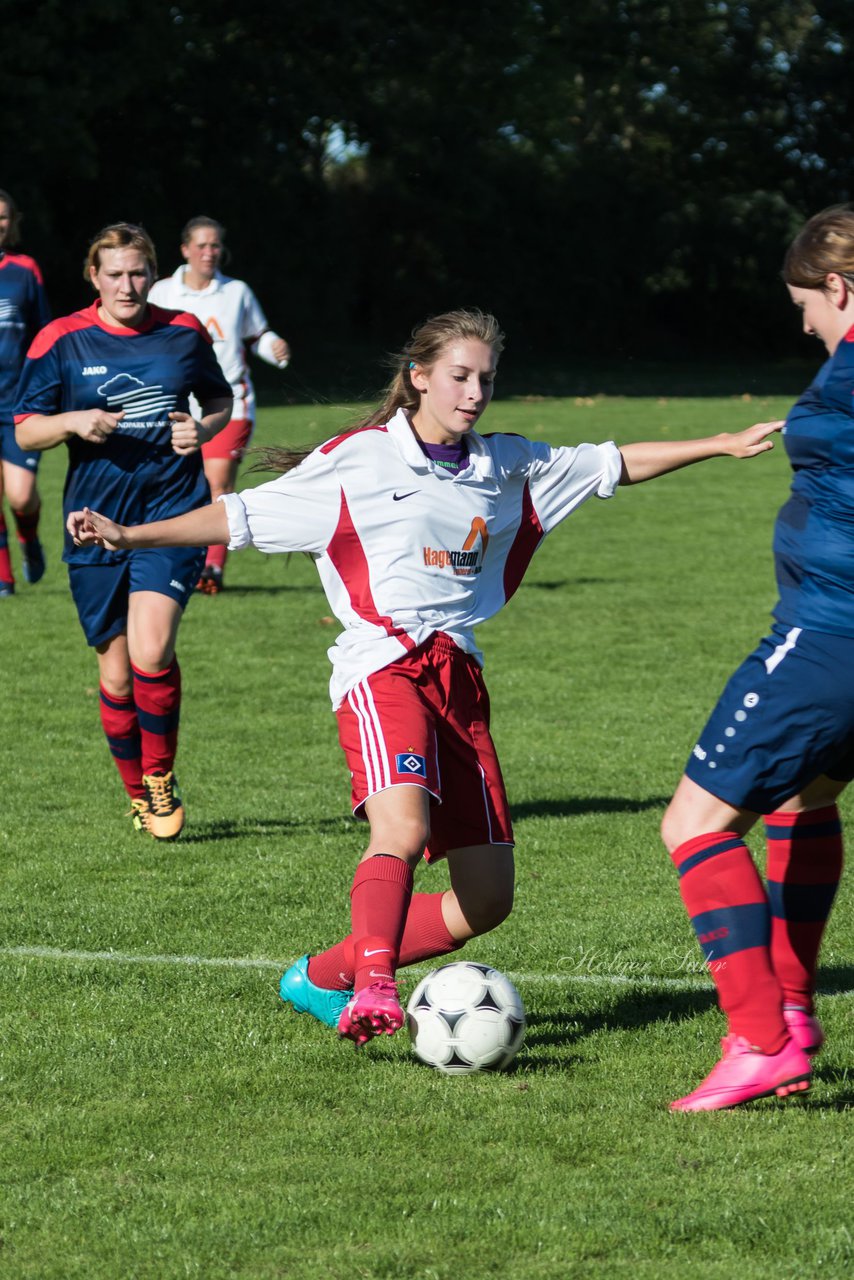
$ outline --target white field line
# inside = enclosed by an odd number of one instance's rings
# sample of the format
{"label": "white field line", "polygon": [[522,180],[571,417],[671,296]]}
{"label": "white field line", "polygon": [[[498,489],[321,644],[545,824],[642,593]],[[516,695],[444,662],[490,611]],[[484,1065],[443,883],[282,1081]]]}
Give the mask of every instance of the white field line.
{"label": "white field line", "polygon": [[[228,969],[271,970],[281,974],[288,962],[260,957],[209,957],[189,955],[152,954],[142,955],[111,951],[90,951],[37,946],[0,946],[0,959],[29,959],[76,963],[108,963],[139,966],[162,965],[177,967],[204,967]],[[507,975],[512,981],[523,984],[586,984],[608,986],[630,986],[683,990],[712,990],[711,980],[702,974],[673,977],[635,973],[588,972],[528,973],[508,971]],[[823,996],[847,994],[845,987],[820,991]],[[427,971],[427,965],[412,966],[412,974]]]}

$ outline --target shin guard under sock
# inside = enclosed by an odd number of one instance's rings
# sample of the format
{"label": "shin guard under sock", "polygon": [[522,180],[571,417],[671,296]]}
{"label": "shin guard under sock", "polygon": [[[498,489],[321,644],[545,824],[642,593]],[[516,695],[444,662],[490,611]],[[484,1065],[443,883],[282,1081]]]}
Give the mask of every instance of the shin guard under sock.
{"label": "shin guard under sock", "polygon": [[101,684],[100,689],[99,704],[101,724],[111,753],[125,788],[130,798],[139,798],[145,795],[142,778],[141,739],[135,704],[132,696],[118,697],[107,692]]}
{"label": "shin guard under sock", "polygon": [[15,580],[8,548],[8,533],[6,521],[2,510],[0,510],[0,582],[14,584]]}
{"label": "shin guard under sock", "polygon": [[160,672],[148,673],[133,666],[133,690],[141,736],[142,765],[144,774],[165,773],[172,771],[177,748],[181,698],[181,677],[177,658],[173,658],[172,663]]}
{"label": "shin guard under sock", "polygon": [[40,505],[32,512],[12,511],[16,527],[16,533],[18,541],[22,545],[35,541],[38,535],[41,507]]}
{"label": "shin guard under sock", "polygon": [[706,833],[683,843],[671,854],[680,876],[680,891],[717,990],[719,1001],[732,1033],[743,1037],[765,1053],[777,1053],[789,1036],[782,1015],[782,993],[770,961],[770,913],[766,893],[747,846],[737,832]]}
{"label": "shin guard under sock", "polygon": [[408,863],[396,857],[381,854],[370,857],[358,865],[351,890],[351,930],[353,945],[354,989],[358,991],[378,980],[393,980],[397,968],[400,946],[412,893],[413,870]]}
{"label": "shin guard under sock", "polygon": [[842,872],[843,852],[842,828],[836,804],[821,809],[802,812],[778,811],[766,817],[767,860],[766,873],[771,911],[771,960],[783,993],[784,1003],[812,1011],[817,962],[822,938]]}

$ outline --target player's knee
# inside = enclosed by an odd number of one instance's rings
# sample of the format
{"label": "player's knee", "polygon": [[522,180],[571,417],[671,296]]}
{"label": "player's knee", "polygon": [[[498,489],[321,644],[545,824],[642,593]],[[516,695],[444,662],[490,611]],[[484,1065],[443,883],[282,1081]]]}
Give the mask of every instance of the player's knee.
{"label": "player's knee", "polygon": [[125,675],[106,675],[102,673],[100,677],[100,685],[106,695],[116,699],[128,699],[132,693],[132,681],[130,671]]}
{"label": "player's knee", "polygon": [[477,900],[466,904],[462,910],[474,936],[482,935],[498,927],[510,914],[513,908],[514,894],[512,885],[490,886],[479,894]]}
{"label": "player's knee", "polygon": [[677,806],[671,803],[668,807],[663,816],[660,827],[661,837],[668,853],[672,855],[676,849],[690,837],[683,818]]}
{"label": "player's knee", "polygon": [[429,823],[419,818],[413,817],[399,819],[392,824],[374,823],[371,828],[371,839],[368,853],[384,853],[403,858],[408,861],[416,861],[422,856],[429,841],[430,831]]}
{"label": "player's knee", "polygon": [[155,635],[136,639],[131,657],[134,667],[146,673],[153,674],[162,671],[170,665],[174,657],[174,651],[170,642],[161,639]]}

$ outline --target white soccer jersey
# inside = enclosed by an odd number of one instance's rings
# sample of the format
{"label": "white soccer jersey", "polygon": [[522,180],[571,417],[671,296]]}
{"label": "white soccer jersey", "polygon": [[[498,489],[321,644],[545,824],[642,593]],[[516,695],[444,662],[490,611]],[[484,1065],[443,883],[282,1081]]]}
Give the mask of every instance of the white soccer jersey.
{"label": "white soccer jersey", "polygon": [[[270,343],[278,336],[270,331],[266,318],[253,292],[245,282],[217,273],[205,289],[198,291],[191,289],[185,282],[186,267],[182,265],[170,276],[157,281],[150,291],[149,300],[161,307],[189,312],[197,316],[205,326],[213,339],[215,353],[226,378],[231,385],[234,399],[232,419],[254,419],[255,395],[249,371],[246,352],[247,346],[268,363],[277,364],[269,351]],[[197,415],[199,405],[193,405],[192,410]]]}
{"label": "white soccer jersey", "polygon": [[514,593],[542,537],[590,496],[611,497],[620,481],[622,458],[614,443],[559,448],[511,434],[469,435],[470,466],[455,475],[426,458],[402,409],[386,425],[345,433],[316,448],[296,469],[256,488],[225,495],[232,550],[252,544],[263,552],[308,552],[314,557],[332,611],[345,628],[329,653],[334,668],[329,690],[335,707],[357,682],[414,649],[436,631],[446,632],[464,650],[482,661],[473,628],[496,613]]}

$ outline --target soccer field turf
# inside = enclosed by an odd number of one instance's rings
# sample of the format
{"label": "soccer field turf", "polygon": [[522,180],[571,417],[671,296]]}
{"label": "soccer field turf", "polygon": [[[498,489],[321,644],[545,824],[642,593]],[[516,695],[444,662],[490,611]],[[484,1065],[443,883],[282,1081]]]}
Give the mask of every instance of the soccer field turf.
{"label": "soccer field turf", "polygon": [[[528,1038],[511,1073],[446,1079],[412,1061],[405,1032],[356,1052],[327,1029],[278,1005],[279,972],[302,952],[330,944],[348,928],[347,891],[365,831],[348,818],[348,783],[328,701],[326,652],[337,630],[306,558],[231,555],[224,595],[193,599],[179,638],[185,692],[178,771],[189,814],[185,838],[165,846],[135,832],[98,724],[96,663],[82,641],[59,556],[63,448],[45,456],[41,472],[49,568],[43,583],[0,603],[2,686],[0,845],[3,855],[0,1274],[19,1280],[227,1280],[416,1280],[563,1280],[567,1277],[835,1278],[851,1274],[851,1138],[854,966],[851,881],[843,882],[824,946],[818,1010],[829,1037],[808,1095],[709,1115],[670,1116],[666,1103],[695,1085],[717,1059],[722,1025],[657,829],[692,742],[726,677],[766,630],[775,596],[770,549],[773,518],[789,487],[782,447],[749,463],[720,459],[586,505],[544,543],[514,601],[481,631],[497,741],[515,817],[518,860],[517,908],[505,924],[461,953],[509,973],[528,1007]],[[705,435],[784,415],[787,400],[496,400],[484,426],[564,443]],[[317,441],[349,420],[349,412],[328,406],[262,410],[256,443]],[[421,889],[447,884],[443,866],[417,872]],[[407,993],[423,969],[404,974]]]}

